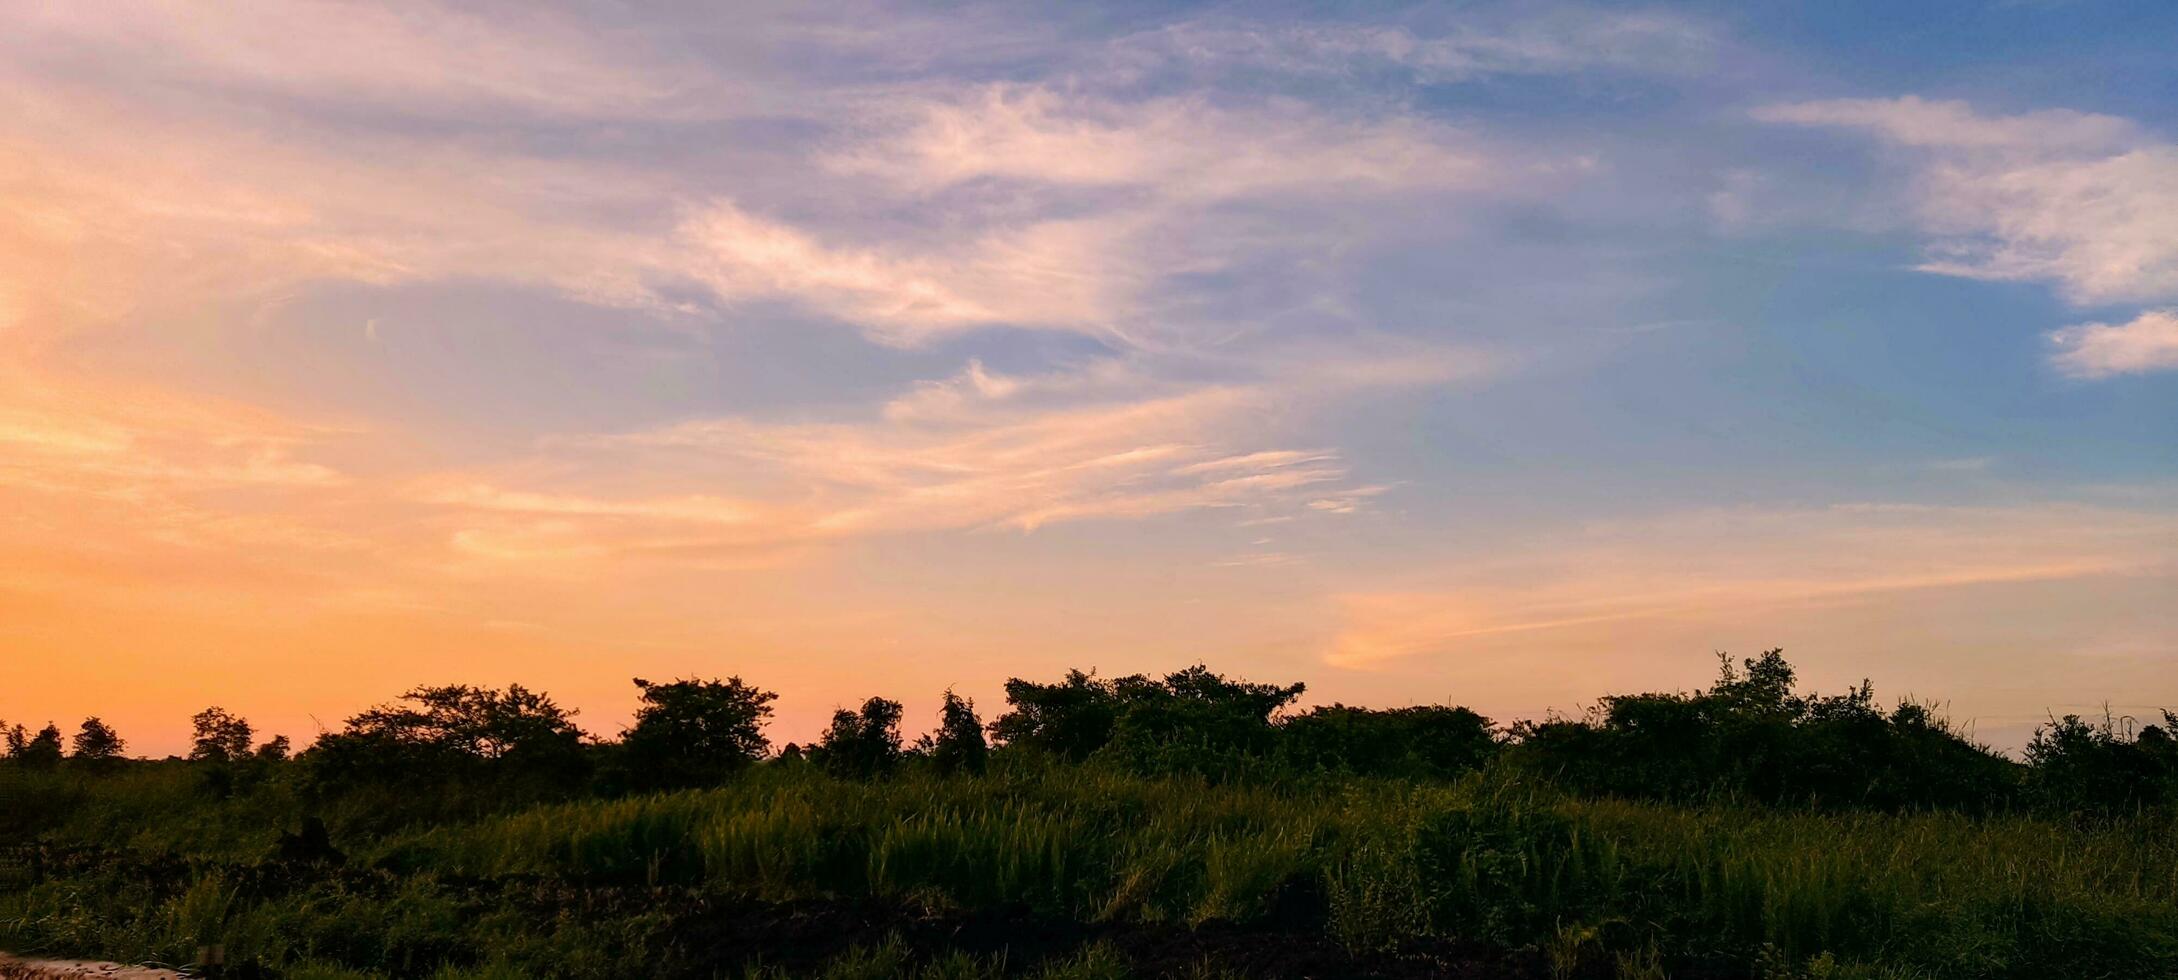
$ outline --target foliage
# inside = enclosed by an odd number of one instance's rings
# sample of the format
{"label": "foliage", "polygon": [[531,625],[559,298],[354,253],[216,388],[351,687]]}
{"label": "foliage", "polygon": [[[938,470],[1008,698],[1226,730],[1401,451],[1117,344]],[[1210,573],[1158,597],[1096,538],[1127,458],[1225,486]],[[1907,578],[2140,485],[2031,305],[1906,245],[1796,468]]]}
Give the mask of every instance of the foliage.
{"label": "foliage", "polygon": [[1102,680],[1078,670],[1071,670],[1056,684],[1039,684],[1015,677],[1005,682],[1004,689],[1011,709],[990,724],[991,735],[1004,745],[1041,752],[1070,761],[1083,761],[1108,742],[1121,708],[1121,699],[1114,681]]}
{"label": "foliage", "polygon": [[22,766],[30,768],[50,768],[59,764],[63,755],[62,734],[57,725],[49,723],[33,735],[18,724],[9,730],[6,737],[9,759]]}
{"label": "foliage", "polygon": [[217,762],[230,762],[244,758],[249,753],[254,731],[247,721],[215,705],[205,709],[192,717],[193,740],[189,758],[196,761]]}
{"label": "foliage", "polygon": [[[188,809],[188,764],[152,764],[110,776],[0,771],[34,793],[70,795],[72,803],[43,834],[59,855],[84,842],[117,849],[72,862],[56,857],[39,882],[0,886],[0,947],[180,962],[204,942],[225,944],[231,959],[306,976],[302,967],[423,976],[442,969],[578,976],[718,975],[719,964],[686,957],[787,953],[763,936],[810,936],[791,924],[837,909],[841,924],[881,917],[904,928],[954,910],[1023,909],[1021,943],[1064,922],[1101,923],[1099,935],[1219,923],[1261,942],[1319,932],[1356,955],[1379,949],[1547,951],[1567,976],[1623,976],[1614,963],[1648,964],[1649,975],[2000,978],[2165,977],[2178,970],[2178,824],[2165,812],[2089,824],[2041,817],[1805,810],[1576,799],[1502,766],[1447,784],[1345,778],[1301,789],[1015,762],[972,780],[905,769],[890,781],[836,781],[806,766],[760,765],[719,789],[537,806],[494,816],[371,833],[334,822],[333,842],[350,855],[347,868],[256,863],[249,836],[294,821],[302,803],[271,784],[211,808]],[[723,916],[783,923],[735,944],[699,940]],[[1010,954],[1009,973],[1032,975],[1090,953],[1066,945],[1039,959]],[[884,954],[896,973],[916,972],[951,955],[903,945]],[[834,955],[868,957],[870,939],[840,936]]]}
{"label": "foliage", "polygon": [[989,748],[985,738],[983,724],[975,713],[973,702],[962,698],[949,689],[943,695],[938,728],[917,741],[915,753],[928,759],[940,774],[983,774],[988,764]]}
{"label": "foliage", "polygon": [[1282,756],[1287,766],[1300,771],[1331,771],[1373,776],[1442,779],[1483,767],[1501,748],[1491,720],[1464,707],[1424,706],[1377,710],[1334,704],[1286,719],[1281,726]]}
{"label": "foliage", "polygon": [[2133,735],[2119,728],[2115,719],[2106,718],[2099,726],[2089,724],[2070,714],[2039,730],[2027,748],[2030,791],[2035,799],[2051,809],[2077,809],[2100,813],[2124,812],[2178,800],[2178,722],[2178,715],[2164,710],[2162,726],[2149,724]]}
{"label": "foliage", "polygon": [[581,787],[591,762],[583,753],[583,736],[572,720],[573,713],[558,706],[549,696],[513,684],[503,691],[459,685],[411,689],[398,703],[375,706],[348,719],[342,731],[323,736],[299,759],[307,765],[310,785],[319,797],[339,794],[352,787],[411,790],[420,785],[458,783],[485,788],[483,795],[512,802],[563,795]]}
{"label": "foliage", "polygon": [[2018,782],[2015,765],[1958,735],[1924,706],[1908,702],[1887,715],[1875,705],[1872,687],[1865,684],[1833,697],[1793,693],[1794,671],[1777,649],[1735,666],[1724,658],[1715,686],[1688,694],[1643,694],[1606,697],[1585,721],[1557,719],[1514,726],[1514,761],[1584,792],[1686,801],[1725,796],[1764,802],[1886,808],[1937,807],[1988,809],[2007,805]]}
{"label": "foliage", "polygon": [[904,708],[899,702],[873,696],[858,711],[836,710],[828,727],[812,756],[826,772],[843,779],[868,779],[890,774],[902,759],[902,738],[898,727]]}
{"label": "foliage", "polygon": [[257,747],[253,755],[259,761],[275,763],[285,761],[291,756],[291,742],[286,735],[276,735]]}
{"label": "foliage", "polygon": [[635,678],[641,701],[634,724],[621,740],[625,759],[640,785],[650,788],[713,785],[768,753],[769,744],[762,730],[777,694],[748,685],[737,676],[726,681],[686,679],[661,684]]}
{"label": "foliage", "polygon": [[1011,710],[992,724],[992,733],[1007,744],[1079,762],[1097,754],[1140,772],[1192,772],[1213,776],[1244,768],[1274,751],[1278,736],[1270,716],[1302,695],[1305,684],[1273,685],[1231,680],[1198,664],[1156,680],[1139,674],[1105,681],[1075,670],[1056,684],[1037,684],[1017,678],[1007,681],[1006,691]]}
{"label": "foliage", "polygon": [[121,759],[125,749],[125,740],[98,717],[92,716],[85,719],[71,741],[74,758],[86,763],[111,763]]}
{"label": "foliage", "polygon": [[1229,966],[1308,961],[1313,975],[1358,975],[1370,956],[1422,958],[1460,975],[2006,978],[2178,976],[2178,716],[2143,726],[2065,717],[2040,730],[2020,766],[1964,740],[1922,703],[1880,708],[1868,683],[1831,697],[1797,691],[1792,666],[1773,651],[1724,666],[1708,690],[1606,697],[1586,718],[1494,728],[1486,717],[1449,705],[1376,710],[1336,705],[1286,715],[1302,687],[1232,680],[1199,665],[1166,676],[1012,681],[991,749],[971,703],[947,691],[935,730],[902,753],[900,703],[879,697],[839,713],[808,758],[761,759],[772,694],[739,681],[644,682],[637,721],[617,743],[587,742],[568,711],[528,689],[423,688],[357,715],[291,762],[281,738],[250,751],[247,722],[212,708],[192,721],[217,747],[179,760],[60,766],[61,730],[9,730],[0,796],[0,948],[176,963],[216,942],[237,962],[287,976],[1104,976],[1184,974],[1168,951],[1223,935]]}

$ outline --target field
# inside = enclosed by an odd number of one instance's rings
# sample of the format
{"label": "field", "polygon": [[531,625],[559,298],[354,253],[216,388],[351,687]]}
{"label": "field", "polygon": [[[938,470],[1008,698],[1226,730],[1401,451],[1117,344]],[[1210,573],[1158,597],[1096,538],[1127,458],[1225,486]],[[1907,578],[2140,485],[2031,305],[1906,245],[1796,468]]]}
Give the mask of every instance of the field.
{"label": "field", "polygon": [[[354,976],[1097,977],[1131,976],[1816,977],[2178,977],[2178,821],[2159,809],[2111,817],[1817,809],[1578,798],[1501,764],[1442,781],[1332,777],[1220,782],[999,756],[983,776],[943,775],[912,765],[882,780],[841,780],[802,760],[761,762],[720,787],[500,807],[485,799],[419,802],[396,787],[313,800],[283,762],[242,785],[208,793],[203,763],[149,762],[98,773],[0,767],[9,855],[0,869],[0,949],[185,964],[205,945],[223,946],[229,975]],[[313,845],[295,834],[307,814],[322,814],[330,839]]]}

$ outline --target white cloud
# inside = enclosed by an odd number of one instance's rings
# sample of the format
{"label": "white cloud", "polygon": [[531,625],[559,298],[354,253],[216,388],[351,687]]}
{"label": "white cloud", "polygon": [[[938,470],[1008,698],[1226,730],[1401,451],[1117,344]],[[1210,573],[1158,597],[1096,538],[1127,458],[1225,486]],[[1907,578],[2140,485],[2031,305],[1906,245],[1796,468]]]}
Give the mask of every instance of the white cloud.
{"label": "white cloud", "polygon": [[888,224],[885,248],[845,244],[720,204],[683,227],[683,238],[695,245],[687,272],[728,297],[762,291],[791,298],[895,342],[913,343],[947,332],[993,326],[1070,329],[1136,347],[1165,343],[1215,306],[1201,293],[1186,298],[1187,317],[1160,314],[1159,291],[1180,279],[1286,261],[1320,261],[1348,236],[1380,232],[1338,228],[1337,214],[1359,202],[1399,200],[1486,188],[1505,194],[1525,186],[1468,134],[1406,114],[1349,116],[1290,101],[1234,107],[1195,97],[1121,101],[1041,85],[1001,84],[873,102],[851,141],[823,160],[846,193],[863,193],[878,207],[931,215],[905,236]]}
{"label": "white cloud", "polygon": [[[1381,386],[1383,372],[1333,367],[1320,377],[1293,376],[1272,356],[1252,379],[1175,383],[1114,357],[1043,375],[1006,376],[974,361],[952,378],[920,384],[870,418],[810,423],[714,417],[628,433],[548,439],[534,459],[515,467],[443,475],[413,487],[410,499],[446,510],[456,549],[472,556],[536,560],[553,554],[580,560],[634,553],[702,558],[878,535],[940,531],[1029,530],[1064,522],[1135,519],[1203,510],[1229,510],[1241,524],[1356,513],[1387,487],[1352,483],[1347,465],[1334,450],[1282,448],[1263,420],[1276,409]],[[1442,382],[1471,375],[1447,352],[1433,377],[1410,368],[1404,383]],[[619,485],[623,474],[642,474],[640,496]]]}
{"label": "white cloud", "polygon": [[924,249],[827,245],[803,230],[751,215],[729,202],[716,202],[684,221],[677,236],[683,248],[654,271],[693,278],[729,302],[752,297],[789,297],[890,340],[909,344],[946,331],[997,325],[1105,331],[1124,313],[1145,274],[1128,255],[1138,222],[1127,216],[1042,221],[991,231],[967,242]]}
{"label": "white cloud", "polygon": [[2178,145],[2153,139],[2127,120],[2060,110],[2005,116],[1980,115],[1963,103],[1906,97],[1887,100],[1841,100],[1770,106],[1756,111],[1756,118],[1775,123],[1864,128],[1913,154],[1917,168],[1916,220],[1936,236],[1925,271],[1981,279],[2053,282],[2074,303],[2155,302],[2178,298]]}
{"label": "white cloud", "polygon": [[1424,85],[1454,82],[1490,75],[1564,74],[1600,69],[1678,73],[1698,70],[1709,62],[1718,40],[1709,26],[1668,12],[1570,8],[1509,22],[1485,23],[1486,13],[1462,10],[1459,22],[1439,32],[1384,25],[1312,23],[1274,25],[1234,19],[1206,19],[1173,25],[1124,39],[1118,56],[1139,70],[1161,62],[1183,62],[1216,67],[1245,67],[1301,75],[1342,75],[1373,71],[1401,71]]}
{"label": "white cloud", "polygon": [[1870,129],[1899,145],[1932,149],[2094,153],[2119,151],[2139,141],[2141,133],[2133,123],[2116,117],[2059,109],[2004,116],[1980,116],[1966,102],[1906,96],[1894,99],[1839,99],[1765,106],[1754,111],[1755,119],[1773,123]]}
{"label": "white cloud", "polygon": [[2178,310],[2166,309],[2146,312],[2124,324],[2082,323],[2051,332],[2047,337],[2055,349],[2050,358],[2057,369],[2068,376],[2091,379],[2178,369]]}
{"label": "white cloud", "polygon": [[1056,522],[1097,518],[1141,517],[1192,509],[1272,503],[1297,486],[1343,480],[1344,468],[1328,461],[1297,469],[1272,463],[1200,471],[1191,466],[1221,457],[1216,446],[1234,437],[1235,418],[1265,403],[1266,393],[1245,387],[1212,385],[1143,398],[1097,399],[1060,407],[1028,407],[987,400],[978,412],[878,422],[767,424],[735,419],[694,422],[589,444],[662,462],[669,456],[705,467],[756,468],[783,482],[792,499],[811,514],[810,533],[827,536],[909,531],[1009,527],[1028,529]]}
{"label": "white cloud", "polygon": [[[1347,262],[1374,242],[1460,221],[1444,194],[1522,195],[1565,174],[1404,106],[1361,109],[1194,85],[1185,95],[1150,95],[1100,74],[998,84],[965,80],[911,57],[884,70],[913,76],[876,84],[831,73],[675,57],[655,32],[593,30],[577,14],[530,8],[489,17],[430,2],[395,9],[277,0],[242,13],[149,2],[122,16],[42,3],[0,14],[0,122],[0,182],[17,190],[0,203],[0,262],[27,271],[0,286],[0,330],[49,336],[138,314],[241,306],[326,281],[402,284],[475,278],[541,287],[587,302],[678,315],[713,301],[783,300],[901,346],[988,327],[1070,331],[1133,348],[1179,346],[1267,327],[1264,306],[1335,308]],[[1701,33],[1666,17],[1598,15],[1465,27],[1440,37],[1348,36],[1325,26],[1302,44],[1326,58],[1382,49],[1429,71],[1532,70],[1617,60]],[[782,13],[749,25],[742,35],[787,38],[796,52],[860,56],[887,42],[886,33]],[[557,133],[569,120],[609,120],[677,152],[659,157],[604,146],[569,149]],[[770,135],[721,142],[714,127],[737,118]],[[922,30],[942,19],[885,12]],[[1055,44],[1040,28],[1018,43]],[[1265,30],[1230,20],[1216,30]]]}
{"label": "white cloud", "polygon": [[946,100],[915,101],[883,110],[897,121],[894,131],[832,158],[831,165],[842,173],[874,175],[925,192],[987,177],[1054,185],[1132,187],[1159,198],[1198,205],[1249,195],[1395,191],[1472,185],[1490,172],[1468,138],[1447,126],[1406,117],[1346,118],[1300,103],[1277,103],[1255,108],[1227,108],[1194,96],[1121,103],[1037,86],[993,85]]}
{"label": "white cloud", "polygon": [[33,2],[10,6],[0,45],[18,62],[223,93],[240,92],[400,107],[404,112],[437,115],[480,108],[585,115],[642,113],[659,109],[692,79],[666,69],[654,51],[642,59],[605,57],[592,34],[533,5],[497,10],[489,16],[428,2],[381,5],[301,0],[266,0],[245,5],[209,5],[153,0],[102,6]]}

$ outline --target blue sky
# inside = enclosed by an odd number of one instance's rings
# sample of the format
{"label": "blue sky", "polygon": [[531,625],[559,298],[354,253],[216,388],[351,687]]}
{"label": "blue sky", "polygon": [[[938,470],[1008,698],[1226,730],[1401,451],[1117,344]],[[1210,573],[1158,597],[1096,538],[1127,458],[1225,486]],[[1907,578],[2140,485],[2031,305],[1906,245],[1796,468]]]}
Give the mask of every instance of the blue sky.
{"label": "blue sky", "polygon": [[[783,689],[787,729],[876,691],[932,699],[948,683],[990,699],[1007,673],[1158,670],[1196,659],[1245,675],[1307,678],[1321,700],[1459,700],[1505,718],[1571,709],[1608,690],[1700,684],[1712,650],[1784,645],[1817,684],[1937,695],[1993,742],[2015,745],[2037,719],[2110,700],[2121,713],[2178,699],[2178,132],[2177,8],[2165,3],[1200,5],[380,6],[284,2],[242,7],[25,5],[8,11],[0,155],[0,499],[1,613],[0,717],[91,709],[147,726],[216,698],[296,730],[423,680],[528,681],[564,694],[606,727],[627,711],[626,674],[741,673]],[[315,666],[298,685],[262,681],[300,656]]]}

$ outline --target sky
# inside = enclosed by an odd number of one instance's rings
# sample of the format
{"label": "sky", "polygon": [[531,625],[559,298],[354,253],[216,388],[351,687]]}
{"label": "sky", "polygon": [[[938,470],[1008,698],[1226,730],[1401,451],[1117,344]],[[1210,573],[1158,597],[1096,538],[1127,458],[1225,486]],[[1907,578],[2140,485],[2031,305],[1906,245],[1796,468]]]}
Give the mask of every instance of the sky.
{"label": "sky", "polygon": [[548,691],[609,737],[636,706],[631,677],[736,676],[780,692],[774,741],[808,739],[838,705],[894,696],[920,731],[949,686],[996,714],[1006,677],[1165,672],[1197,661],[1254,680],[1308,682],[1307,703],[1464,703],[1502,720],[1575,712],[1605,693],[1701,686],[1716,659],[1782,646],[1811,688],[1933,700],[1985,742],[2014,748],[2052,714],[2135,715],[2178,702],[2178,63],[2178,4],[2146,2],[1210,4],[67,3],[0,6],[0,719],[35,725],[101,715],[146,755],[182,750],[190,713],[216,703],[300,741],[416,684],[518,682]]}

